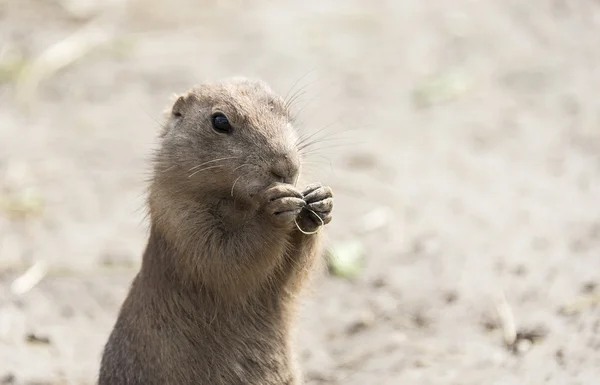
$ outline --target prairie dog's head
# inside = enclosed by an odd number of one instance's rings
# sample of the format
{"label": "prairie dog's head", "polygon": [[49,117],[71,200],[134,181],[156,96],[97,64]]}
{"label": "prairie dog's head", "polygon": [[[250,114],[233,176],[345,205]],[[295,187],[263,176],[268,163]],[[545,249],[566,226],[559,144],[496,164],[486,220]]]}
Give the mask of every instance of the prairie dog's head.
{"label": "prairie dog's head", "polygon": [[178,97],[168,113],[165,126],[161,136],[162,142],[156,158],[155,181],[175,192],[192,195],[205,194],[218,198],[250,199],[263,188],[275,182],[295,184],[300,172],[300,156],[296,144],[298,140],[297,134],[292,125],[290,113],[282,97],[276,94],[263,81],[241,78],[236,78],[216,83],[203,84]]}

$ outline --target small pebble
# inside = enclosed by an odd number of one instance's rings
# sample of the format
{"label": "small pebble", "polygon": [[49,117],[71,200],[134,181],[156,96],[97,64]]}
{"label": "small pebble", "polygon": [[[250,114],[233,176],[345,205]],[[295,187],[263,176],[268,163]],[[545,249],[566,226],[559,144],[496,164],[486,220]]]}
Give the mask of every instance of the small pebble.
{"label": "small pebble", "polygon": [[16,383],[16,378],[11,372],[0,377],[0,384],[3,385],[11,385]]}
{"label": "small pebble", "polygon": [[527,339],[519,339],[515,344],[515,351],[519,354],[524,354],[531,350],[533,343],[531,340]]}
{"label": "small pebble", "polygon": [[49,337],[39,335],[32,333],[31,333],[26,336],[26,341],[29,343],[34,344],[49,345],[51,342]]}

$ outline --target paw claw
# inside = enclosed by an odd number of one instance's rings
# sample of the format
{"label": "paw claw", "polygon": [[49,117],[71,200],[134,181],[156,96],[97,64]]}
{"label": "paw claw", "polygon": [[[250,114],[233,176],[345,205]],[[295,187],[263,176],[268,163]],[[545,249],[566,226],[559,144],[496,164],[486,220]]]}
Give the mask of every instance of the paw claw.
{"label": "paw claw", "polygon": [[321,186],[309,192],[308,194],[304,195],[304,199],[307,203],[311,203],[327,199],[328,198],[333,198],[333,193],[331,188],[327,186]]}
{"label": "paw claw", "polygon": [[308,204],[308,208],[309,208],[313,211],[320,213],[327,213],[331,211],[333,207],[333,198],[326,198],[326,199],[314,202]]}
{"label": "paw claw", "polygon": [[333,194],[331,188],[327,186],[323,186],[317,183],[310,185],[303,191],[304,199],[308,205],[303,208],[299,216],[302,223],[302,229],[305,231],[314,231],[319,227],[330,223],[332,218],[331,212],[333,208]]}
{"label": "paw claw", "polygon": [[317,183],[313,183],[309,185],[302,191],[302,195],[305,196],[316,190],[321,187],[322,187],[322,184],[318,182]]}

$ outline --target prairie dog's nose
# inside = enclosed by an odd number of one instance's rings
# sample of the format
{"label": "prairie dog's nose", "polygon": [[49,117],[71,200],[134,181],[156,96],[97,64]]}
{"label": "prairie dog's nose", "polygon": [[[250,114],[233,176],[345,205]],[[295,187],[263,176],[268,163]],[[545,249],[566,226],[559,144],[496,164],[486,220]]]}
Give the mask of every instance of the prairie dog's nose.
{"label": "prairie dog's nose", "polygon": [[299,162],[286,154],[287,155],[280,155],[274,157],[271,165],[271,174],[275,177],[277,181],[290,184],[294,183],[299,171]]}

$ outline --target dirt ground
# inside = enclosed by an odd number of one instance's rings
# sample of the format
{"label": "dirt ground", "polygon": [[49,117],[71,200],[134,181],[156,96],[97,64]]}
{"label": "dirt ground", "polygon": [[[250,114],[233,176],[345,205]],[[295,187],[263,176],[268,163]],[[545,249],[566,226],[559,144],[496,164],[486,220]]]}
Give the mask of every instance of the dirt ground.
{"label": "dirt ground", "polygon": [[[600,375],[600,261],[600,25],[600,2],[591,0],[492,0],[265,1],[105,1],[0,0],[0,384],[94,384],[101,351],[145,245],[144,196],[150,151],[154,147],[162,111],[174,92],[181,92],[200,81],[237,75],[260,76],[281,93],[304,88],[298,106],[303,131],[329,133],[306,163],[308,181],[318,180],[332,186],[336,194],[335,218],[328,230],[328,246],[360,242],[365,249],[366,263],[355,280],[326,274],[315,282],[305,298],[296,333],[307,384],[418,384],[423,385],[594,384]],[[514,327],[500,316],[507,308],[514,316]],[[506,347],[502,335],[516,336],[517,343]],[[98,44],[81,49],[85,41]]]}

